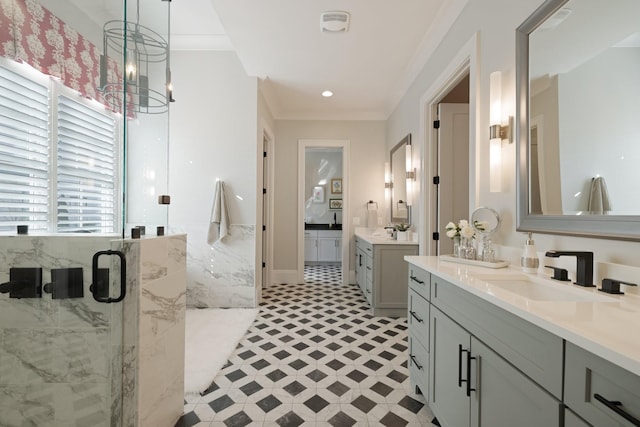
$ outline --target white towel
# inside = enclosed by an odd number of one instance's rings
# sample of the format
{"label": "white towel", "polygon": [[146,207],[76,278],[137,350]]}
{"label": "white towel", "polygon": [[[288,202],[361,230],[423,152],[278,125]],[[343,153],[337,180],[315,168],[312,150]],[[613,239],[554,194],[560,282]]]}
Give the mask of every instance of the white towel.
{"label": "white towel", "polygon": [[603,177],[596,177],[592,179],[588,204],[588,210],[590,213],[603,214],[611,211],[611,205],[605,181]]}
{"label": "white towel", "polygon": [[212,210],[208,233],[207,239],[207,243],[211,245],[221,239],[224,239],[229,233],[230,222],[224,187],[224,183],[222,181],[218,180],[216,184]]}

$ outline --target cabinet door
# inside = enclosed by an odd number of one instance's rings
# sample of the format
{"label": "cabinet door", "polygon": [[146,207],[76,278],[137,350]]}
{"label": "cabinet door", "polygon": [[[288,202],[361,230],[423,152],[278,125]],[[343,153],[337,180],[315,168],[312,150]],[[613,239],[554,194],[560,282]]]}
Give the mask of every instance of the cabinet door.
{"label": "cabinet door", "polygon": [[336,262],[336,253],[335,240],[337,239],[331,238],[318,238],[318,261],[323,262]]}
{"label": "cabinet door", "polygon": [[430,338],[431,344],[429,353],[430,357],[430,371],[431,377],[429,395],[432,409],[442,427],[465,427],[470,425],[469,398],[466,393],[466,385],[465,381],[468,377],[466,362],[468,356],[467,352],[470,348],[470,335],[463,329],[432,305],[430,312],[431,316],[430,322],[431,330]]}
{"label": "cabinet door", "polygon": [[589,427],[589,424],[588,424],[582,420],[576,415],[567,408],[565,408],[564,415],[564,427]]}
{"label": "cabinet door", "polygon": [[417,255],[417,246],[401,245],[376,245],[374,249],[375,278],[374,282],[375,306],[382,308],[403,308],[407,306],[408,270],[404,257],[408,255]]}
{"label": "cabinet door", "polygon": [[471,346],[473,359],[472,378],[472,386],[477,390],[471,393],[471,427],[479,427],[512,426],[525,427],[552,427],[560,425],[561,403],[529,379],[523,374],[474,337],[471,337]]}
{"label": "cabinet door", "polygon": [[317,238],[305,238],[304,241],[305,246],[304,251],[304,256],[305,262],[309,261],[313,262],[318,261]]}

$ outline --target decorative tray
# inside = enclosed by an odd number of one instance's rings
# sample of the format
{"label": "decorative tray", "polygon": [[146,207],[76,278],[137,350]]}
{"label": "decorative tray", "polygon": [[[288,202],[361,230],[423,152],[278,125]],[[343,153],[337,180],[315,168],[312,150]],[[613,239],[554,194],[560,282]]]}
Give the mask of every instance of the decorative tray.
{"label": "decorative tray", "polygon": [[501,268],[507,267],[510,263],[507,261],[500,260],[490,261],[492,262],[486,261],[474,260],[456,257],[452,255],[448,254],[440,255],[439,254],[439,258],[443,261],[464,264],[477,266],[496,269]]}

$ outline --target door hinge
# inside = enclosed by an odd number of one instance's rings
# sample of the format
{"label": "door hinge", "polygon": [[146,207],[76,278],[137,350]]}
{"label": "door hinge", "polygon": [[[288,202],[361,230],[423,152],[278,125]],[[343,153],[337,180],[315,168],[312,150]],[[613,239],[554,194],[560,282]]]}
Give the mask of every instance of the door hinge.
{"label": "door hinge", "polygon": [[436,185],[440,184],[440,177],[438,176],[434,176],[433,179],[433,184]]}
{"label": "door hinge", "polygon": [[266,268],[266,262],[262,262],[262,268]]}
{"label": "door hinge", "polygon": [[440,127],[440,120],[435,120],[433,123],[434,130],[435,129],[439,129]]}
{"label": "door hinge", "polygon": [[267,189],[265,188],[263,188],[263,194],[266,194],[267,193]]}
{"label": "door hinge", "polygon": [[266,231],[266,225],[262,225],[262,230],[265,231]]}
{"label": "door hinge", "polygon": [[433,235],[433,240],[435,241],[439,241],[439,232],[434,232]]}
{"label": "door hinge", "polygon": [[267,157],[267,152],[265,151],[263,151],[263,157]]}

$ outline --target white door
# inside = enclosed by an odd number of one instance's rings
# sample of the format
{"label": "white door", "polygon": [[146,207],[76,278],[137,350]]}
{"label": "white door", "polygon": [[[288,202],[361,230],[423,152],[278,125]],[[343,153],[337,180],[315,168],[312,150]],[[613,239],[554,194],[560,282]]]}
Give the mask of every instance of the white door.
{"label": "white door", "polygon": [[436,208],[437,227],[439,234],[439,241],[437,245],[437,254],[452,254],[453,246],[452,240],[446,236],[445,231],[446,224],[450,222],[457,222],[461,219],[469,219],[470,212],[469,205],[469,104],[456,104],[440,103],[438,107],[438,118],[439,122],[438,137],[438,173],[439,178],[438,193],[438,204]]}

